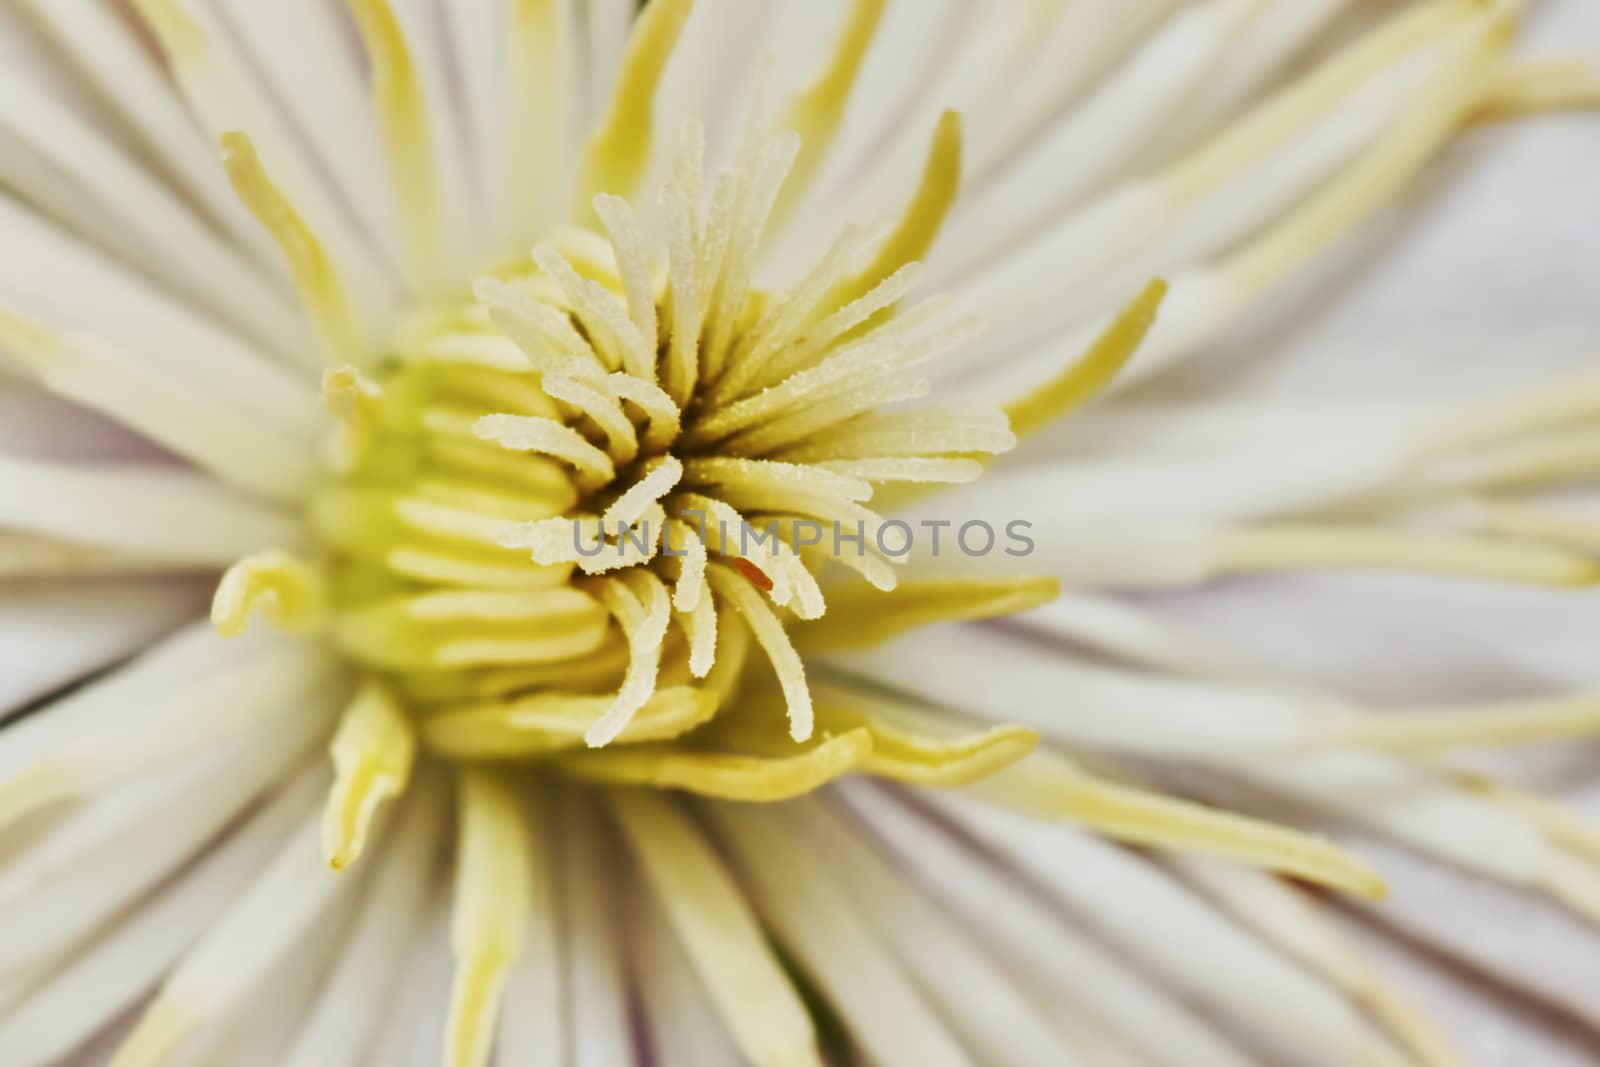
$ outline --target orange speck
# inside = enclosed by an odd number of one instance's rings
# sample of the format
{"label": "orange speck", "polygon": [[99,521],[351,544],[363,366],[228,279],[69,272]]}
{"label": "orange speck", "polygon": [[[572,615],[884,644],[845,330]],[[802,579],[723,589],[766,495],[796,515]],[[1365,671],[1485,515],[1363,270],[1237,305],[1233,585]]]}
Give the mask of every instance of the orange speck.
{"label": "orange speck", "polygon": [[767,574],[747,559],[735,557],[731,561],[731,567],[763,592],[770,592],[773,587],[773,582]]}

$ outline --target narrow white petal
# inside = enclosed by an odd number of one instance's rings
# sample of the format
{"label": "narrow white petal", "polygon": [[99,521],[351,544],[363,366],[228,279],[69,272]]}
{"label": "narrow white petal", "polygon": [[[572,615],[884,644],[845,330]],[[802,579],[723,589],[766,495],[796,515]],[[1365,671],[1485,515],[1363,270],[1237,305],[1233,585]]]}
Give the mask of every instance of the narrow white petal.
{"label": "narrow white petal", "polygon": [[779,808],[712,803],[702,806],[745,879],[755,903],[779,939],[823,989],[869,1055],[885,1063],[914,1063],[924,1067],[955,1067],[974,1063],[934,1008],[917,989],[868,918],[824,867],[813,864],[804,852],[793,849]]}
{"label": "narrow white petal", "polygon": [[547,790],[539,790],[529,796],[527,818],[530,828],[530,892],[528,896],[525,949],[507,978],[497,1040],[498,1067],[539,1067],[562,1062],[568,1045],[577,1039],[570,1037],[565,1007],[567,975],[567,937],[557,895],[560,857],[553,800]]}
{"label": "narrow white petal", "polygon": [[436,871],[444,826],[444,794],[435,781],[418,783],[404,804],[384,849],[369,861],[376,865],[370,884],[360,898],[348,932],[340,942],[336,959],[283,1062],[286,1067],[322,1067],[327,1063],[358,1064],[385,1020],[383,1008],[390,1002],[412,933],[420,923],[437,882]]}
{"label": "narrow white petal", "polygon": [[281,356],[293,359],[306,348],[309,336],[295,306],[271,272],[251,262],[218,238],[193,210],[112,143],[64,107],[17,76],[0,78],[0,172],[17,192],[113,254],[138,265],[150,276],[185,294],[193,304],[246,330]]}
{"label": "narrow white petal", "polygon": [[279,511],[235,494],[210,478],[172,466],[112,465],[93,467],[54,465],[0,457],[0,523],[19,529],[160,560],[222,567],[252,553],[271,548],[295,548],[304,538],[298,523]]}
{"label": "narrow white petal", "polygon": [[[1029,980],[1043,1011],[1068,1013],[1080,1005],[1093,1020],[1109,1027],[1153,1064],[1181,1063],[1198,1067],[1253,1067],[1257,1060],[1238,1049],[1219,1027],[1152,980],[1149,974],[1067,923],[1059,912],[1050,911],[1011,871],[1003,871],[877,788],[848,783],[839,790],[851,810],[871,827],[884,848],[967,923],[983,931],[987,942]],[[1076,1026],[1067,1036],[1079,1040]]]}
{"label": "narrow white petal", "polygon": [[218,919],[258,875],[293,827],[313,810],[321,781],[308,769],[233,835],[172,882],[149,895],[101,939],[94,942],[0,1021],[0,1052],[12,1067],[40,1067],[52,1063],[137,1002],[173,962]]}
{"label": "narrow white petal", "polygon": [[162,579],[130,579],[33,582],[11,586],[0,594],[0,723],[15,709],[57,687],[136,651],[177,625],[202,613],[209,590],[201,583],[177,577]]}
{"label": "narrow white petal", "polygon": [[404,956],[397,970],[397,985],[386,998],[374,1047],[369,1050],[362,1067],[439,1067],[449,1001],[451,977],[450,937],[450,895],[442,890],[432,898],[429,908],[413,925]]}
{"label": "narrow white petal", "polygon": [[221,0],[220,5],[253,61],[257,63],[327,167],[327,171],[362,221],[368,233],[383,244],[391,256],[398,255],[392,232],[392,208],[373,111],[357,63],[348,46],[338,7],[313,0],[278,0],[267,5],[244,0]]}
{"label": "narrow white petal", "polygon": [[633,1028],[629,1018],[627,962],[620,926],[621,907],[609,836],[591,795],[569,788],[560,793],[557,814],[561,846],[560,892],[563,901],[567,951],[567,1033],[572,1035],[570,1067],[633,1067]]}
{"label": "narrow white petal", "polygon": [[1381,925],[1424,943],[1461,963],[1577,1016],[1592,1026],[1600,1025],[1600,1007],[1587,993],[1600,979],[1600,950],[1593,932],[1594,917],[1587,921],[1556,904],[1465,875],[1384,842],[1364,838],[1355,844],[1385,870],[1391,881],[1392,897],[1368,913]]}
{"label": "narrow white petal", "polygon": [[215,163],[215,150],[196,127],[178,95],[173,92],[164,67],[117,11],[95,0],[22,0],[21,4],[52,39],[75,69],[94,82],[101,98],[163,165],[163,169],[203,206],[209,216],[222,222],[232,237],[250,249],[258,262],[275,266],[278,257],[270,242],[239,204]]}
{"label": "narrow white petal", "polygon": [[50,965],[96,927],[160,881],[225,826],[247,804],[307,751],[321,725],[319,714],[301,714],[300,719],[223,746],[176,772],[108,792],[69,813],[40,840],[28,843],[0,877],[0,900],[5,901],[5,965],[11,973]]}
{"label": "narrow white petal", "polygon": [[982,1064],[997,1067],[1033,1067],[1037,1064],[1071,1062],[1073,1054],[1048,1027],[1047,1018],[981,945],[883,858],[850,821],[823,804],[809,798],[786,805],[784,813],[791,828],[815,861],[835,872],[876,930],[880,931],[917,983]]}
{"label": "narrow white petal", "polygon": [[224,644],[202,623],[185,629],[117,671],[54,702],[0,734],[0,827],[24,812],[64,799],[87,795],[157,771],[256,728],[269,716],[287,723],[307,695],[326,689],[334,680],[331,661],[317,647],[274,637]]}
{"label": "narrow white petal", "polygon": [[671,927],[660,902],[648,893],[635,896],[632,929],[640,998],[654,1062],[663,1067],[739,1067],[747,1062],[729,1037],[726,1024],[713,1007],[705,989]]}
{"label": "narrow white petal", "polygon": [[8,252],[0,261],[0,299],[8,306],[46,322],[108,339],[139,353],[150,365],[210,392],[233,410],[258,414],[304,439],[319,422],[315,388],[275,364],[230,332],[186,308],[123,267],[61,231],[6,196],[0,198],[0,232],[5,234]]}
{"label": "narrow white petal", "polygon": [[240,1019],[280,966],[308,947],[321,922],[361,886],[361,875],[330,876],[320,857],[321,812],[313,813],[290,837],[271,864],[215,927],[190,951],[165,982],[112,1062],[118,1067],[143,1067],[158,1064],[206,1032]]}
{"label": "narrow white petal", "polygon": [[[935,795],[936,807],[1038,881],[1050,894],[1091,919],[1194,996],[1298,1049],[1313,1051],[1342,1064],[1399,1067],[1410,1062],[1374,1032],[1349,1003],[1335,991],[1239,929],[1176,882],[1132,854],[1072,828],[1046,825]],[[1216,960],[1227,960],[1225,969],[1212,965]]]}

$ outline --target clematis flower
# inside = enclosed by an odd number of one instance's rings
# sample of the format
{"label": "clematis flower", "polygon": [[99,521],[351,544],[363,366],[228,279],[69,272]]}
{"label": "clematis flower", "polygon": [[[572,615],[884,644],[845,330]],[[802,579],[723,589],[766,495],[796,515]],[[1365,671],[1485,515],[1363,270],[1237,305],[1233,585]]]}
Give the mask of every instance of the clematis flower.
{"label": "clematis flower", "polygon": [[265,1065],[1136,1065],[1581,1063],[1600,1023],[1600,836],[1581,810],[1600,712],[1584,623],[1600,531],[1581,494],[1596,472],[1600,377],[1565,365],[1593,348],[1593,241],[1566,240],[1592,184],[1594,119],[1600,79],[1570,41],[1600,47],[1592,6],[1549,1],[1532,25],[1567,49],[1517,43],[1522,3],[1434,0],[1374,12],[1347,0],[1069,2],[574,0],[20,0],[2,22],[10,57],[0,98],[0,574],[0,1064]]}

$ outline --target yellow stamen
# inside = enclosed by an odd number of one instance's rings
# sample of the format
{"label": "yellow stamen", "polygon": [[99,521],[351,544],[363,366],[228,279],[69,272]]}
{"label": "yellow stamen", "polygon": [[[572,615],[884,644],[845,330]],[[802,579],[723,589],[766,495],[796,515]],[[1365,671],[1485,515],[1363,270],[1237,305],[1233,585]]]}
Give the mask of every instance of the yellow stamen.
{"label": "yellow stamen", "polygon": [[415,619],[426,621],[499,621],[529,624],[530,629],[540,623],[565,626],[577,621],[597,621],[604,613],[603,607],[584,591],[570,587],[560,587],[547,590],[522,592],[491,590],[470,590],[421,593],[404,599],[407,612]]}
{"label": "yellow stamen", "polygon": [[1600,68],[1592,61],[1580,59],[1550,59],[1546,60],[1511,60],[1504,64],[1473,118],[1476,122],[1496,122],[1561,111],[1600,109]]}
{"label": "yellow stamen", "polygon": [[220,145],[224,166],[236,195],[283,253],[302,303],[314,325],[331,364],[363,364],[367,358],[367,349],[357,315],[337,270],[322,242],[267,172],[247,134],[232,131],[222,136]]}
{"label": "yellow stamen", "polygon": [[327,802],[323,827],[323,857],[333,870],[344,870],[358,860],[365,849],[375,815],[382,804],[403,794],[409,781],[416,752],[416,734],[409,717],[384,684],[370,680],[364,684],[344,712],[330,747],[336,777]]}
{"label": "yellow stamen", "polygon": [[1445,711],[1396,711],[1337,720],[1315,729],[1304,745],[1314,748],[1347,748],[1407,752],[1422,752],[1452,748],[1494,747],[1499,748],[1561,740],[1588,739],[1600,736],[1600,696],[1589,695],[1550,700],[1520,702],[1488,707]]}
{"label": "yellow stamen", "polygon": [[1600,412],[1600,376],[1592,372],[1583,372],[1472,404],[1437,419],[1424,428],[1414,446],[1419,461],[1468,452],[1473,449],[1565,429],[1591,422]]}
{"label": "yellow stamen", "polygon": [[204,31],[184,9],[183,4],[177,0],[132,0],[132,5],[161,42],[164,49],[175,55],[190,53],[204,46]]}
{"label": "yellow stamen", "polygon": [[584,738],[591,747],[601,747],[615,740],[655,691],[663,645],[671,619],[670,597],[663,583],[650,571],[635,568],[619,578],[599,583],[599,595],[618,622],[628,643],[630,654],[629,666],[616,696],[606,710],[592,725]]}
{"label": "yellow stamen", "polygon": [[524,949],[528,899],[534,878],[528,825],[517,791],[498,777],[486,771],[470,770],[461,773],[460,839],[456,871],[452,939],[456,968],[444,1046],[446,1067],[485,1067],[489,1060],[506,976]]}
{"label": "yellow stamen", "polygon": [[353,365],[345,365],[324,371],[322,386],[323,405],[340,423],[340,433],[336,440],[333,460],[340,470],[347,472],[355,468],[363,459],[377,434],[381,417],[382,389]]}
{"label": "yellow stamen", "polygon": [[606,617],[585,611],[575,615],[552,615],[534,621],[500,620],[439,621],[417,616],[410,598],[394,597],[340,612],[333,621],[331,638],[342,653],[368,666],[388,670],[414,670],[432,668],[518,665],[559,661],[593,653],[606,641],[609,631]]}
{"label": "yellow stamen", "polygon": [[1407,999],[1388,981],[1375,971],[1369,971],[1364,983],[1351,991],[1352,997],[1393,1034],[1401,1046],[1413,1055],[1422,1067],[1469,1067],[1432,1018]]}
{"label": "yellow stamen", "polygon": [[[521,760],[584,746],[586,733],[614,701],[610,696],[546,691],[508,701],[445,707],[424,717],[420,727],[425,745],[438,754],[457,760]],[[711,720],[719,708],[716,693],[686,686],[669,686],[657,689],[612,741],[627,744],[664,741],[682,736]]]}
{"label": "yellow stamen", "polygon": [[718,615],[713,597],[706,591],[700,597],[692,610],[679,616],[680,624],[688,636],[689,657],[688,666],[692,677],[706,679],[712,671],[717,660]]}
{"label": "yellow stamen", "polygon": [[[657,336],[658,324],[649,257],[641,230],[629,202],[619,197],[603,194],[595,197],[594,208],[604,227],[614,252],[627,303],[630,320],[646,343]],[[654,380],[655,371],[654,359],[650,358],[633,372],[643,378]]]}
{"label": "yellow stamen", "polygon": [[949,788],[975,783],[1015,764],[1036,750],[1038,733],[1025,727],[1001,726],[975,733],[955,733],[946,723],[938,723],[938,736],[924,730],[931,717],[881,699],[840,687],[824,685],[818,689],[818,719],[820,730],[829,735],[856,729],[868,729],[873,741],[872,751],[861,767],[865,773],[931,788]]}
{"label": "yellow stamen", "polygon": [[822,302],[823,311],[830,313],[863,296],[906,265],[924,258],[932,247],[960,191],[963,153],[962,119],[958,111],[946,111],[936,127],[919,186],[896,228],[884,242],[872,263],[856,276],[838,284]]}
{"label": "yellow stamen", "polygon": [[1015,614],[1054,600],[1061,590],[1057,579],[1027,577],[924,580],[901,582],[893,591],[885,592],[855,585],[831,593],[827,617],[796,629],[794,638],[805,647],[829,648],[878,644],[911,629],[948,622],[971,621]]}
{"label": "yellow stamen", "polygon": [[813,84],[798,94],[790,103],[781,124],[801,136],[801,150],[773,215],[772,230],[780,233],[800,203],[826,158],[840,127],[859,72],[873,42],[888,0],[854,0],[838,38],[829,64]]}
{"label": "yellow stamen", "polygon": [[449,258],[446,253],[434,147],[421,77],[401,23],[388,0],[347,0],[368,53],[373,96],[385,142],[409,275],[423,293],[438,293],[449,285]]}
{"label": "yellow stamen", "polygon": [[741,1051],[755,1067],[821,1067],[812,1020],[791,982],[775,960],[768,941],[744,894],[695,825],[673,805],[657,798],[629,791],[608,792],[610,805],[696,969]]}
{"label": "yellow stamen", "polygon": [[1572,484],[1593,477],[1600,469],[1600,432],[1587,429],[1574,429],[1509,442],[1462,458],[1459,463],[1447,465],[1427,480],[1440,487],[1506,492]]}
{"label": "yellow stamen", "polygon": [[395,573],[415,580],[450,585],[477,586],[506,589],[545,589],[566,580],[573,569],[569,566],[531,567],[514,563],[506,564],[490,562],[485,558],[468,553],[419,546],[415,547],[394,547],[383,553],[382,563]]}
{"label": "yellow stamen", "polygon": [[1197,150],[1159,180],[1160,196],[1176,209],[1197,204],[1302,131],[1315,127],[1324,116],[1341,107],[1380,71],[1392,69],[1429,46],[1435,45],[1461,26],[1482,6],[1475,0],[1436,0],[1411,6],[1305,78],[1295,81],[1237,124]]}
{"label": "yellow stamen", "polygon": [[605,390],[578,379],[556,374],[546,374],[543,379],[545,391],[554,399],[569,406],[580,417],[586,418],[600,429],[605,438],[604,449],[615,466],[626,466],[638,457],[637,428],[624,412],[618,399]]}
{"label": "yellow stamen", "polygon": [[694,528],[681,520],[672,520],[665,531],[670,549],[682,558],[681,570],[673,590],[673,607],[676,612],[692,615],[708,597],[706,591],[705,571],[708,564],[707,550],[704,542]]}
{"label": "yellow stamen", "polygon": [[578,473],[580,485],[592,489],[608,482],[616,475],[615,466],[610,456],[592,444],[577,431],[562,423],[547,418],[492,414],[481,417],[475,425],[475,431],[482,440],[493,442],[508,450],[532,452],[558,458],[572,464]]}
{"label": "yellow stamen", "polygon": [[665,68],[693,6],[692,0],[658,0],[646,6],[635,24],[623,61],[607,116],[587,144],[577,194],[577,216],[587,219],[592,216],[594,195],[604,193],[631,197],[647,170],[653,146],[654,97]]}
{"label": "yellow stamen", "polygon": [[[709,666],[704,675],[704,687],[717,695],[719,706],[728,706],[740,690],[751,645],[750,629],[735,608],[722,605],[713,612],[708,607],[700,610],[712,614],[713,623],[700,623],[700,650],[704,653]],[[708,595],[703,603],[709,603],[714,599]]]}
{"label": "yellow stamen", "polygon": [[561,45],[566,31],[562,21],[566,7],[560,0],[513,0],[509,13],[507,118],[508,144],[504,189],[511,240],[516,246],[525,246],[547,229],[557,205],[552,198],[558,179],[549,171],[549,146],[562,143],[566,131],[562,119],[568,62]]}
{"label": "yellow stamen", "polygon": [[1476,527],[1493,536],[1536,541],[1590,555],[1600,555],[1600,521],[1540,508],[1495,500],[1486,502],[1475,511]]}
{"label": "yellow stamen", "polygon": [[708,568],[707,577],[714,591],[731,602],[746,622],[770,660],[782,686],[787,704],[791,735],[796,742],[803,742],[810,738],[813,731],[813,712],[803,665],[782,623],[746,579],[728,567],[718,564]]}
{"label": "yellow stamen", "polygon": [[1600,582],[1600,563],[1576,554],[1541,546],[1508,541],[1421,532],[1308,524],[1278,524],[1218,531],[1212,547],[1212,565],[1217,573],[1239,573],[1326,568],[1392,569],[1415,573],[1470,576],[1483,579],[1562,587],[1583,586]]}
{"label": "yellow stamen", "polygon": [[615,785],[631,785],[681,789],[701,795],[748,802],[775,802],[806,794],[856,768],[871,754],[872,740],[867,730],[856,730],[829,739],[812,742],[790,756],[767,759],[739,754],[668,745],[648,745],[571,753],[558,758],[556,765],[566,772],[586,780]]}
{"label": "yellow stamen", "polygon": [[435,706],[508,697],[541,689],[593,694],[615,689],[626,667],[627,651],[624,642],[614,640],[588,655],[560,662],[466,672],[410,672],[399,677],[398,686],[415,704]]}
{"label": "yellow stamen", "polygon": [[314,567],[284,552],[270,551],[245,558],[229,568],[220,581],[213,598],[211,620],[218,633],[226,638],[244,634],[253,612],[260,610],[275,627],[290,633],[306,632],[321,625],[327,617],[328,605],[323,577]]}
{"label": "yellow stamen", "polygon": [[1036,752],[1021,763],[967,788],[983,800],[1039,818],[1071,820],[1111,837],[1131,843],[1206,854],[1298,877],[1310,882],[1371,899],[1381,899],[1387,891],[1382,879],[1357,858],[1328,842],[1276,826],[1095,778],[1052,753]]}
{"label": "yellow stamen", "polygon": [[1482,98],[1483,88],[1508,43],[1513,23],[1509,16],[1499,7],[1483,15],[1468,39],[1436,77],[1418,95],[1406,117],[1386,131],[1367,155],[1315,198],[1263,238],[1230,257],[1220,268],[1220,275],[1236,301],[1246,301],[1285,276],[1295,263],[1328,244],[1386,201],[1425,165],[1459,126],[1464,115]]}
{"label": "yellow stamen", "polygon": [[[311,521],[318,535],[331,546],[357,557],[388,561],[394,552],[444,553],[446,541],[451,554],[487,565],[503,565],[516,562],[497,544],[511,520],[492,513],[485,514],[439,504],[422,495],[400,496],[381,490],[362,488],[333,488],[318,493],[311,502]],[[543,570],[523,567],[520,571],[526,586],[540,588],[560,581],[571,568]],[[530,493],[523,503],[533,514],[559,512],[559,503],[546,503]],[[498,584],[466,581],[462,584]]]}
{"label": "yellow stamen", "polygon": [[1095,341],[1087,351],[1055,377],[1006,407],[1012,430],[1018,437],[1025,437],[1082,406],[1104,389],[1137,351],[1153,326],[1168,290],[1166,282],[1157,280],[1151,282],[1117,317]]}

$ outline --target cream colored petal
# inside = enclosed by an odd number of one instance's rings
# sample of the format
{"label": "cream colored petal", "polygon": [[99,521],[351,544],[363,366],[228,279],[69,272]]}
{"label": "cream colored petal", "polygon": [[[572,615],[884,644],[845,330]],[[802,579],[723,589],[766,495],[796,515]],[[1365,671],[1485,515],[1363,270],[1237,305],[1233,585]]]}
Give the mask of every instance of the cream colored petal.
{"label": "cream colored petal", "polygon": [[0,596],[0,701],[0,719],[8,718],[12,711],[74,679],[123,658],[200,613],[209,590],[203,582],[175,576],[163,579],[100,579],[17,583]]}
{"label": "cream colored petal", "polygon": [[309,772],[281,793],[222,844],[211,850],[194,866],[144,898],[116,924],[5,1015],[0,1024],[0,1047],[17,1067],[43,1067],[60,1059],[97,1030],[133,1006],[192,943],[222,916],[266,864],[300,819],[312,810],[319,782]]}
{"label": "cream colored petal", "polygon": [[783,945],[819,985],[850,1028],[852,1036],[877,1060],[928,1065],[975,1064],[863,913],[842,889],[836,876],[789,845],[782,811],[712,803],[703,807],[719,837],[730,850],[757,907]]}
{"label": "cream colored petal", "polygon": [[788,825],[817,861],[834,872],[932,1002],[982,1064],[998,1067],[1028,1067],[1041,1063],[1070,1062],[1076,1050],[1051,1031],[1048,1018],[1029,997],[1027,984],[1016,980],[985,950],[983,933],[964,929],[926,896],[877,851],[875,843],[833,806],[808,798],[785,807]]}
{"label": "cream colored petal", "polygon": [[952,911],[956,919],[984,932],[991,948],[1027,981],[1046,1017],[1060,1020],[1063,1038],[1076,1045],[1102,1029],[1150,1063],[1182,1062],[1213,1067],[1245,1067],[1259,1062],[1236,1045],[1235,1039],[1123,954],[1115,953],[1031,893],[1011,869],[999,867],[881,790],[849,784],[838,789],[851,811],[872,829],[881,847]]}
{"label": "cream colored petal", "polygon": [[[1186,889],[1128,853],[1068,828],[1044,828],[1024,818],[979,810],[935,794],[935,806],[1021,868],[1055,898],[1071,904],[1190,993],[1282,1040],[1342,1063],[1399,1066],[1410,1061],[1378,1034],[1336,991],[1244,933]],[[1227,958],[1229,967],[1219,970],[1207,961]]]}
{"label": "cream colored petal", "polygon": [[614,860],[595,796],[587,791],[563,789],[556,808],[561,846],[560,885],[566,941],[567,1034],[572,1035],[569,1056],[572,1067],[614,1067],[631,1062],[633,1043],[628,1001],[627,958],[621,936],[621,887],[610,874]]}
{"label": "cream colored petal", "polygon": [[698,829],[671,801],[660,796],[618,791],[607,799],[659,902],[740,1050],[758,1067],[801,1067],[806,1064],[821,1065],[813,1026],[799,995],[771,952],[755,916],[739,888]]}

